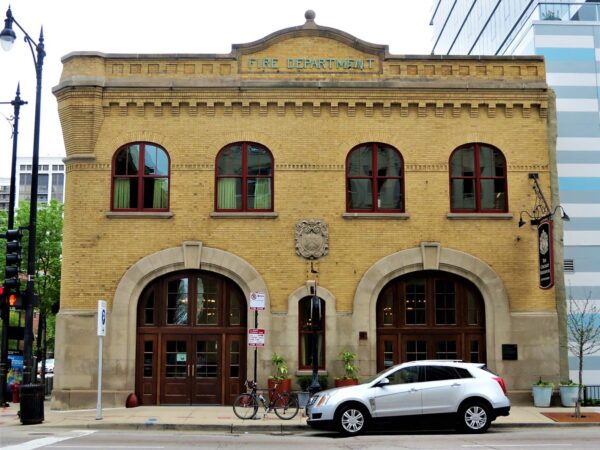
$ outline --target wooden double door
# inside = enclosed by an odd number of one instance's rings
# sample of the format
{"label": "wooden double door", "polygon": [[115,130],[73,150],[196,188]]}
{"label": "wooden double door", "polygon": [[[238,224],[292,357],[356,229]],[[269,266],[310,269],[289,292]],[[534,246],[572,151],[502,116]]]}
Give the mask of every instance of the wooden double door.
{"label": "wooden double door", "polygon": [[485,305],[478,289],[466,279],[455,275],[439,271],[422,271],[400,277],[389,282],[380,293],[377,304],[377,369],[382,370],[400,362],[428,359],[437,359],[462,360],[470,362],[486,362],[486,352]]}
{"label": "wooden double door", "polygon": [[136,362],[136,392],[143,405],[162,404],[166,405],[197,404],[231,404],[242,389],[246,373],[246,304],[240,289],[229,280],[215,275],[201,272],[186,272],[168,276],[156,281],[146,289],[138,305],[137,357]]}

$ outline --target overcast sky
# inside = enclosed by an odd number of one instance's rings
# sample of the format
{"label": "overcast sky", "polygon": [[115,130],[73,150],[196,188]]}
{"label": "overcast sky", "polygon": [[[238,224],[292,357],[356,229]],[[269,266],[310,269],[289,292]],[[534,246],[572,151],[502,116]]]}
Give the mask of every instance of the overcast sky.
{"label": "overcast sky", "polygon": [[[64,156],[64,147],[55,98],[50,91],[58,84],[62,68],[61,57],[73,51],[97,51],[111,53],[230,53],[231,45],[254,41],[280,29],[301,25],[305,22],[304,14],[309,8],[315,11],[317,24],[339,29],[368,42],[388,45],[392,54],[429,54],[431,50],[431,0],[160,0],[0,0],[0,25],[4,26],[5,13],[10,3],[14,18],[34,40],[38,41],[40,30],[43,25],[47,56],[44,62],[40,147],[40,155]],[[31,156],[35,100],[35,70],[32,56],[23,34],[15,24],[14,28],[17,38],[11,51],[7,52],[0,49],[0,102],[9,102],[14,99],[17,83],[21,82],[21,97],[29,103],[21,108],[18,147],[19,156]],[[0,177],[9,177],[12,146],[10,123],[5,119],[13,116],[13,109],[10,105],[0,105]]]}

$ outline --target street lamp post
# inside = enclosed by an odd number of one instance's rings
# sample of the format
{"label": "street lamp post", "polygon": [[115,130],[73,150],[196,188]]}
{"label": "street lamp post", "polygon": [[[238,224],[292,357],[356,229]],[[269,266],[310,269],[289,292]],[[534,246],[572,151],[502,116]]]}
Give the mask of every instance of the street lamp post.
{"label": "street lamp post", "polygon": [[[16,38],[13,28],[14,23],[23,33],[26,41],[30,48],[36,70],[36,92],[32,163],[32,170],[30,208],[27,271],[27,285],[24,298],[25,302],[24,359],[24,368],[23,373],[24,383],[31,383],[35,380],[32,357],[33,337],[33,310],[36,299],[34,282],[36,271],[36,235],[38,183],[39,149],[41,105],[42,77],[43,60],[46,55],[44,45],[43,28],[40,32],[39,42],[37,44],[14,18],[10,6],[6,13],[5,26],[0,35],[0,43],[5,50],[10,50]],[[23,419],[24,405],[21,401],[21,423],[26,423]],[[43,421],[43,400],[42,402],[41,418]]]}
{"label": "street lamp post", "polygon": [[[12,230],[14,226],[15,197],[16,191],[16,164],[18,141],[19,119],[20,107],[28,103],[20,99],[20,87],[18,84],[15,99],[10,102],[0,102],[0,104],[9,104],[13,105],[13,113],[12,136],[13,141],[11,167],[11,172],[9,196],[8,223],[7,230]],[[0,406],[7,405],[7,400],[5,396],[7,392],[8,358],[8,339],[9,317],[9,306],[7,302],[3,302],[0,306],[0,316],[2,320],[2,333],[0,339],[0,351],[1,355],[0,364]]]}

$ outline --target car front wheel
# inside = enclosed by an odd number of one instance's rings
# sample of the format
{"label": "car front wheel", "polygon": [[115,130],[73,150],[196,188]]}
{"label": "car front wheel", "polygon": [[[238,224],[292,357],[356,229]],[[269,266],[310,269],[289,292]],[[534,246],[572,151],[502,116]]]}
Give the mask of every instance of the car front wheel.
{"label": "car front wheel", "polygon": [[462,406],[459,412],[459,425],[462,430],[471,433],[483,433],[488,429],[491,423],[489,408],[481,403],[472,402],[474,403],[469,403]]}
{"label": "car front wheel", "polygon": [[361,407],[350,405],[342,408],[337,415],[337,424],[340,432],[348,436],[357,435],[361,433],[366,429],[367,423],[367,415]]}

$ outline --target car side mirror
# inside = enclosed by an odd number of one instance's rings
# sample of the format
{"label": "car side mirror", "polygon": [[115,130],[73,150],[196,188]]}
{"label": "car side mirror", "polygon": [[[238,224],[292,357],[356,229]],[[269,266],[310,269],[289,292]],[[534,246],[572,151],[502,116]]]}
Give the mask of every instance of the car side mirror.
{"label": "car side mirror", "polygon": [[388,378],[384,377],[375,384],[374,387],[382,387],[390,384],[390,380]]}

